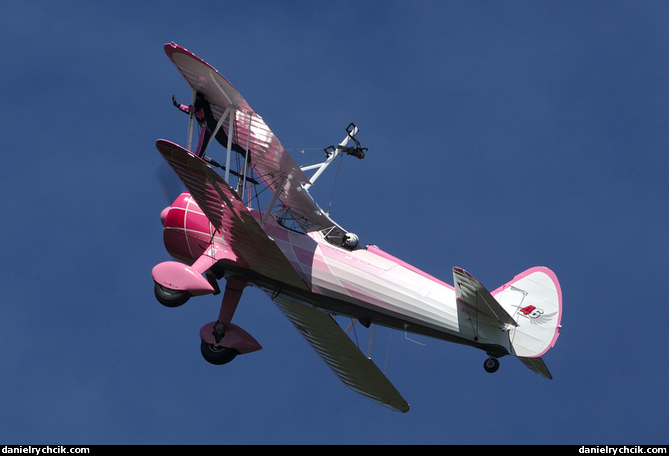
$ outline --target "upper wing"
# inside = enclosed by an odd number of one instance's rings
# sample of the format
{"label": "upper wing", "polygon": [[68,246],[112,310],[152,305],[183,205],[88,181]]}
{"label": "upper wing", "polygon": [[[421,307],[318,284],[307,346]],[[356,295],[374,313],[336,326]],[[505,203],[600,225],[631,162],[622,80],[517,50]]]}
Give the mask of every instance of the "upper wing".
{"label": "upper wing", "polygon": [[328,228],[336,225],[313,199],[303,185],[310,181],[259,115],[254,112],[246,101],[232,85],[210,65],[187,50],[173,43],[167,43],[164,48],[167,55],[193,89],[204,94],[217,118],[226,117],[222,125],[229,137],[230,130],[229,121],[229,108],[233,114],[232,141],[250,153],[251,165],[262,180],[273,192],[280,192],[278,199],[290,212],[296,222],[306,231]]}
{"label": "upper wing", "polygon": [[165,140],[158,140],[156,144],[158,150],[177,174],[204,213],[217,230],[225,234],[226,240],[235,254],[244,260],[251,269],[273,279],[304,289],[307,287],[278,247],[266,234],[237,194],[206,162],[180,146]]}
{"label": "upper wing", "polygon": [[394,410],[405,413],[409,410],[409,405],[379,368],[375,365],[373,361],[365,356],[334,320],[327,313],[293,301],[283,294],[273,298],[274,302],[279,308],[291,321],[320,356],[346,386],[372,400]]}

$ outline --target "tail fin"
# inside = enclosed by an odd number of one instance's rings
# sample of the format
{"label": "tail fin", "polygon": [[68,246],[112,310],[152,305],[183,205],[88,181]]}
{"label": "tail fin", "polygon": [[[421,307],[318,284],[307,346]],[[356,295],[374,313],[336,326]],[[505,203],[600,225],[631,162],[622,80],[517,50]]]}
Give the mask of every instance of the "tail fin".
{"label": "tail fin", "polygon": [[550,269],[543,267],[534,267],[518,275],[512,280],[498,289],[491,293],[496,300],[513,319],[517,322],[518,326],[511,329],[509,336],[514,353],[528,367],[535,372],[548,378],[552,378],[540,357],[552,347],[558,338],[562,313],[562,293],[557,277]]}

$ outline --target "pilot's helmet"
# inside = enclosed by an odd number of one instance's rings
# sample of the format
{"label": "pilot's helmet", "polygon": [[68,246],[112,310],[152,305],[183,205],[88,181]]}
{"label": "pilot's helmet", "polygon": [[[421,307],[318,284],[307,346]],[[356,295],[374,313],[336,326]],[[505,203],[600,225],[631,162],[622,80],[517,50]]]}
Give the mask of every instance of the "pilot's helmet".
{"label": "pilot's helmet", "polygon": [[342,242],[342,246],[347,247],[345,248],[353,249],[357,247],[359,242],[359,240],[358,236],[352,233],[348,233],[344,235]]}

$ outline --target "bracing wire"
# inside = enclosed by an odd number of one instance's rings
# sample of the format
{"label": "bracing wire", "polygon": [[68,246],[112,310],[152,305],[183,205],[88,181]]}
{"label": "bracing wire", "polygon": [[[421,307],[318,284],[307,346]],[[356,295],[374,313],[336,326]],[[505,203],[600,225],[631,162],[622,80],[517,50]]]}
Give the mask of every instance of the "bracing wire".
{"label": "bracing wire", "polygon": [[390,338],[387,352],[383,372],[385,375],[386,371],[388,364],[392,342],[393,339],[394,329],[391,329]]}

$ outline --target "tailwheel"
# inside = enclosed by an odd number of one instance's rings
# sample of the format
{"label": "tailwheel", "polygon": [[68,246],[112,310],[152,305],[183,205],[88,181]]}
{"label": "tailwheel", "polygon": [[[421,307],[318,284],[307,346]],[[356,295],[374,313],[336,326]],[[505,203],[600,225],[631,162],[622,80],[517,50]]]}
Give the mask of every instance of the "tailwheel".
{"label": "tailwheel", "polygon": [[173,308],[181,306],[191,298],[191,293],[185,290],[176,290],[165,287],[156,282],[155,281],[154,292],[157,300],[164,306]]}
{"label": "tailwheel", "polygon": [[211,364],[218,365],[229,363],[238,355],[260,350],[261,346],[256,340],[245,331],[231,322],[234,313],[241,297],[243,290],[248,284],[245,280],[235,277],[229,277],[227,279],[218,319],[203,326],[200,330],[201,352],[205,360]]}
{"label": "tailwheel", "polygon": [[499,368],[500,364],[498,359],[491,357],[489,357],[484,363],[484,367],[485,371],[489,373],[493,373],[497,371]]}
{"label": "tailwheel", "polygon": [[240,352],[236,349],[213,345],[201,340],[201,353],[205,360],[210,363],[216,365],[222,365],[228,363],[234,359]]}

